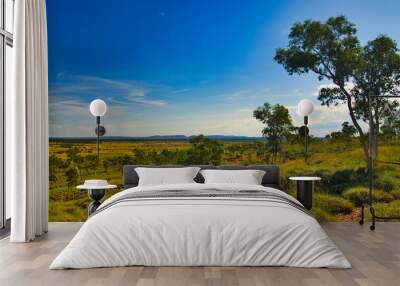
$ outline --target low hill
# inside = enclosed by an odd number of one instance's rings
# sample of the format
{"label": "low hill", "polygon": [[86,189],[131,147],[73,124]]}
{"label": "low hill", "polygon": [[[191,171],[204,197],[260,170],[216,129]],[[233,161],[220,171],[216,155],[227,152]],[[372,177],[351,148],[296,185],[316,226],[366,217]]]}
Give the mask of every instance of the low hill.
{"label": "low hill", "polygon": [[[194,135],[189,136],[183,135],[154,135],[152,136],[137,137],[123,136],[105,136],[100,139],[103,141],[187,141],[196,136]],[[262,139],[262,137],[239,136],[235,135],[205,135],[205,137],[215,140],[226,141],[253,141]],[[96,140],[96,137],[50,137],[49,140],[51,142],[91,142]]]}

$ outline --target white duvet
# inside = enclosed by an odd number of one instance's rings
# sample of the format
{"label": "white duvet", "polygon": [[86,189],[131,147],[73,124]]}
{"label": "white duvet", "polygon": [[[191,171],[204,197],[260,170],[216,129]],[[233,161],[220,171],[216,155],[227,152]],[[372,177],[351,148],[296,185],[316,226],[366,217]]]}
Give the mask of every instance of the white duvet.
{"label": "white duvet", "polygon": [[[121,202],[101,211],[87,220],[72,240],[51,264],[50,269],[106,267],[135,265],[156,266],[280,266],[350,268],[350,264],[314,218],[292,206],[264,200],[240,198],[186,198],[181,200],[176,198],[158,198],[146,200]],[[222,188],[232,190],[264,190],[283,195],[295,201],[292,197],[278,190],[261,186],[230,184],[182,184],[158,186],[136,187],[119,193],[108,199],[102,206],[130,192],[173,190],[201,190],[205,188]]]}

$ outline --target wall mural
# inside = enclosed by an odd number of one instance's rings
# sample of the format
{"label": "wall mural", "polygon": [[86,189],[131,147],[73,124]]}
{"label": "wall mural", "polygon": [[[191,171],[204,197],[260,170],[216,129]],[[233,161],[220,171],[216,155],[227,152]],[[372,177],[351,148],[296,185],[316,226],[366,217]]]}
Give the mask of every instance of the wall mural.
{"label": "wall mural", "polygon": [[[366,201],[368,192],[367,161],[369,154],[375,159],[374,196],[377,212],[386,216],[400,213],[400,190],[399,103],[393,99],[378,99],[373,102],[373,123],[379,132],[373,133],[372,141],[368,143],[368,94],[383,95],[399,95],[400,77],[400,57],[397,44],[400,38],[397,2],[389,1],[384,5],[375,1],[335,1],[335,7],[324,1],[287,1],[283,2],[253,1],[244,6],[238,1],[121,1],[112,5],[105,1],[48,1],[50,124],[50,221],[84,221],[87,217],[87,207],[90,201],[86,193],[75,188],[86,179],[106,179],[119,188],[107,192],[107,197],[122,189],[122,165],[127,164],[175,164],[179,165],[198,164],[278,164],[281,169],[281,186],[287,192],[295,195],[296,185],[287,178],[291,176],[313,175],[323,178],[318,183],[311,212],[318,220],[335,221],[351,221],[360,219],[360,206]],[[96,146],[96,119],[88,108],[94,99],[102,99],[107,105],[106,113],[101,112],[101,133],[99,161]],[[312,109],[297,110],[301,99],[314,105]],[[304,155],[304,141],[308,138],[307,159]],[[308,129],[303,126],[304,115],[308,115]],[[380,19],[369,21],[372,14]]]}

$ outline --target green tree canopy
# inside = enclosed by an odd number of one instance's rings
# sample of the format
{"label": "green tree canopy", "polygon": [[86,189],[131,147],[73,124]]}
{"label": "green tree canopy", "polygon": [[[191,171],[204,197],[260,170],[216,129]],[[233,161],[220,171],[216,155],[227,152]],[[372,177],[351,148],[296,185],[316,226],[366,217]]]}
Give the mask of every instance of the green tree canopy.
{"label": "green tree canopy", "polygon": [[341,133],[343,134],[344,138],[353,138],[354,136],[357,132],[356,128],[347,121],[346,121],[342,123],[342,128]]}
{"label": "green tree canopy", "polygon": [[208,138],[203,135],[199,135],[190,139],[191,147],[188,149],[187,154],[186,163],[189,164],[220,165],[224,151],[224,146],[222,142],[214,140]]}
{"label": "green tree canopy", "polygon": [[77,184],[79,175],[75,167],[69,167],[69,168],[65,170],[65,174],[68,187],[68,189],[73,186]]}
{"label": "green tree canopy", "polygon": [[80,155],[81,151],[78,147],[74,146],[72,146],[66,151],[67,155],[67,158],[68,164],[71,163],[76,164],[74,165],[79,166],[83,161],[83,157]]}
{"label": "green tree canopy", "polygon": [[264,105],[257,108],[253,113],[254,117],[265,125],[264,129],[262,131],[262,135],[268,140],[268,144],[272,153],[272,161],[274,162],[276,160],[278,153],[281,151],[282,141],[287,140],[291,133],[294,129],[290,115],[288,109],[284,106],[279,104],[273,105],[268,103],[264,103]]}
{"label": "green tree canopy", "polygon": [[341,131],[335,131],[330,133],[327,137],[335,140],[347,140],[355,137],[355,135],[357,132],[356,128],[349,123],[349,122],[346,121],[342,123],[342,127]]}
{"label": "green tree canopy", "polygon": [[[367,135],[361,127],[360,120],[368,123],[368,95],[386,96],[391,95],[399,95],[400,79],[400,58],[396,42],[387,36],[382,34],[362,47],[357,37],[355,25],[347,20],[344,16],[330,17],[325,23],[309,20],[293,24],[289,37],[289,43],[287,48],[278,48],[274,59],[285,68],[290,75],[313,72],[317,75],[319,80],[327,80],[334,84],[320,90],[318,99],[326,106],[342,104],[346,104],[352,123],[357,130],[366,158],[369,156]],[[385,115],[385,110],[398,108],[398,103],[382,98],[372,101],[374,115],[372,123],[375,131],[379,129]],[[373,156],[377,155],[377,137],[379,132],[373,132],[374,143]]]}

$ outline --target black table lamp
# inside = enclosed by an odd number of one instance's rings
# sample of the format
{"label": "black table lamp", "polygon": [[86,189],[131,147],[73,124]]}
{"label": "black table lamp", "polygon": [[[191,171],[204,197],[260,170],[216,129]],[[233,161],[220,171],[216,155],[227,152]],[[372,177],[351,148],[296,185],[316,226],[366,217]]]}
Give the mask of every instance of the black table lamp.
{"label": "black table lamp", "polygon": [[104,116],[107,110],[107,106],[105,102],[103,100],[99,99],[94,99],[90,104],[90,111],[92,115],[96,117],[96,122],[97,126],[95,130],[95,134],[97,135],[97,161],[99,164],[99,146],[100,136],[103,136],[106,132],[105,128],[104,127],[100,125],[100,117]]}

